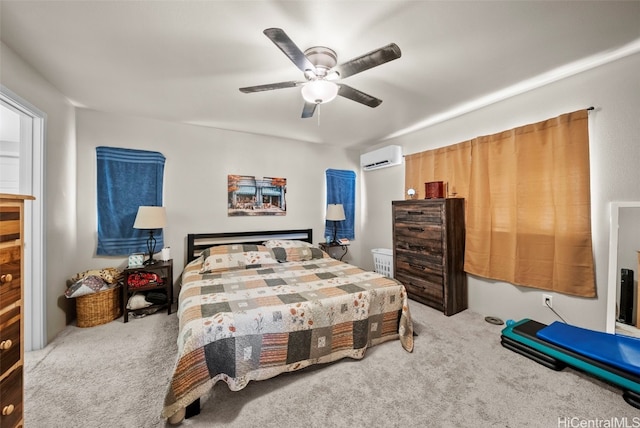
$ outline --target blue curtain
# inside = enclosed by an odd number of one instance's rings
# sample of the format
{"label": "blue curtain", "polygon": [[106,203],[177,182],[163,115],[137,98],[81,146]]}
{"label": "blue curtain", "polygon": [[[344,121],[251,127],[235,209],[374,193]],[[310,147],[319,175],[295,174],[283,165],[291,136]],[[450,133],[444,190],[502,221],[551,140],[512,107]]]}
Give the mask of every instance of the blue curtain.
{"label": "blue curtain", "polygon": [[[345,212],[346,220],[337,222],[337,238],[355,239],[354,225],[355,221],[355,193],[356,175],[354,171],[330,169],[326,169],[327,200],[327,204],[342,204]],[[325,228],[325,236],[333,236],[334,225],[334,221],[326,221]]]}
{"label": "blue curtain", "polygon": [[[98,238],[97,255],[118,256],[147,251],[146,241],[150,233],[146,230],[132,229],[139,206],[162,206],[163,176],[165,157],[159,152],[106,147],[97,147],[97,192]],[[154,232],[158,248],[164,247],[162,230]]]}

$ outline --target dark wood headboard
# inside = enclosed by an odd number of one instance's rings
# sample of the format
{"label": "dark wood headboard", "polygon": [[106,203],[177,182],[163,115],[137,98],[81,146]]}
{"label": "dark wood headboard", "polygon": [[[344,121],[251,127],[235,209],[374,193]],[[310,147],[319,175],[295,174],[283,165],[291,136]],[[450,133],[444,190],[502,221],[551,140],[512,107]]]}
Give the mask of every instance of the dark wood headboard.
{"label": "dark wood headboard", "polygon": [[262,231],[230,233],[211,233],[187,234],[187,263],[197,258],[204,249],[217,245],[232,244],[259,244],[270,239],[285,239],[298,240],[313,243],[312,229],[299,229],[295,230]]}

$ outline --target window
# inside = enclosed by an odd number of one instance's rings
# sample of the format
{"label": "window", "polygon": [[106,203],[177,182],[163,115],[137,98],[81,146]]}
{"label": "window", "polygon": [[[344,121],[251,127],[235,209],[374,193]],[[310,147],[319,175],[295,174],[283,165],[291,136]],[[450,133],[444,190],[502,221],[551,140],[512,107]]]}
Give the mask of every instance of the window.
{"label": "window", "polygon": [[[162,206],[163,176],[165,157],[159,152],[106,147],[97,147],[97,187],[98,240],[97,255],[127,255],[138,252],[146,252],[147,231],[132,228],[139,206]],[[164,246],[162,231],[154,236],[160,249]]]}
{"label": "window", "polygon": [[588,110],[581,110],[554,118],[444,148],[407,156],[406,184],[440,181],[448,182],[449,192],[466,199],[465,271],[483,277],[505,281],[510,283],[585,297],[594,297],[596,293],[591,236]]}
{"label": "window", "polygon": [[[327,200],[327,204],[342,204],[345,212],[345,220],[337,223],[337,238],[355,239],[354,225],[355,215],[355,191],[356,175],[354,171],[330,169],[326,169]],[[325,228],[325,236],[333,236],[334,222],[330,221],[326,221]]]}

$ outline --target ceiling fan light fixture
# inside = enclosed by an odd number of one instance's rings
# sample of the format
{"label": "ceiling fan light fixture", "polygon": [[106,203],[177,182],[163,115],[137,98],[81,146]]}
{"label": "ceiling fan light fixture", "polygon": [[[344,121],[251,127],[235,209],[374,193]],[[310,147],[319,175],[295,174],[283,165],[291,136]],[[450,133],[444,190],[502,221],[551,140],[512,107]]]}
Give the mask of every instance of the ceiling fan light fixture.
{"label": "ceiling fan light fixture", "polygon": [[337,96],[339,88],[337,84],[326,80],[314,80],[304,85],[301,91],[302,95],[306,102],[316,104],[320,104],[330,102]]}
{"label": "ceiling fan light fixture", "polygon": [[337,65],[338,58],[335,51],[325,46],[315,46],[307,49],[303,52],[281,28],[267,28],[263,32],[288,58],[304,75],[306,81],[290,81],[239,88],[242,93],[252,93],[286,88],[301,87],[301,94],[305,102],[301,116],[302,119],[312,117],[317,109],[319,114],[319,104],[327,103],[331,101],[338,95],[369,107],[374,108],[381,104],[381,100],[344,84],[334,83],[339,79],[343,79],[401,57],[401,50],[394,42],[385,46]]}

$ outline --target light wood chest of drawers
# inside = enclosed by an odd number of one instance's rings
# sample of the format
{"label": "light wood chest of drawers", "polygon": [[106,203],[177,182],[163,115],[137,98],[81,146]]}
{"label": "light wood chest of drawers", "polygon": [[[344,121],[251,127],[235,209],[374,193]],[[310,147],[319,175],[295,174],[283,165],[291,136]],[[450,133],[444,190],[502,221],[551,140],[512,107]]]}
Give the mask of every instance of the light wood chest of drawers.
{"label": "light wood chest of drawers", "polygon": [[23,274],[23,244],[24,200],[33,199],[29,196],[0,194],[0,412],[0,426],[4,428],[23,427],[23,368],[24,342],[23,305],[24,299]]}
{"label": "light wood chest of drawers", "polygon": [[467,308],[468,304],[466,275],[464,271],[464,246],[465,238],[464,215],[464,200],[459,198],[392,201],[393,217],[393,241],[394,277],[404,284],[410,298],[442,311],[445,315],[450,316]]}

